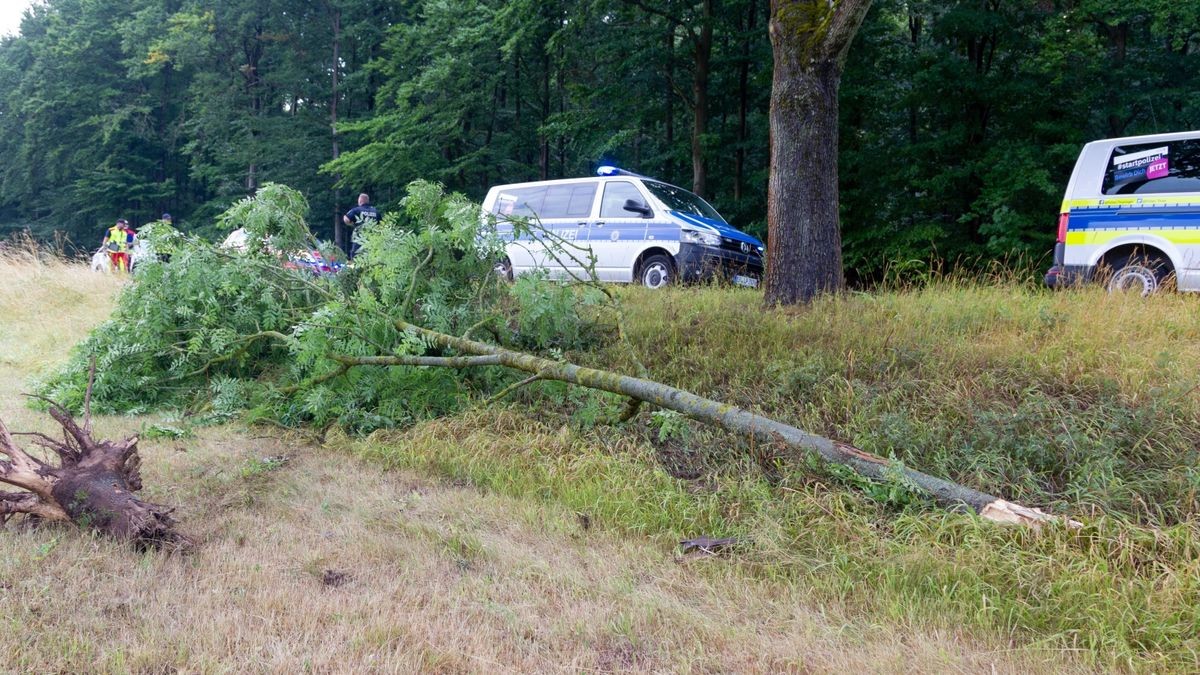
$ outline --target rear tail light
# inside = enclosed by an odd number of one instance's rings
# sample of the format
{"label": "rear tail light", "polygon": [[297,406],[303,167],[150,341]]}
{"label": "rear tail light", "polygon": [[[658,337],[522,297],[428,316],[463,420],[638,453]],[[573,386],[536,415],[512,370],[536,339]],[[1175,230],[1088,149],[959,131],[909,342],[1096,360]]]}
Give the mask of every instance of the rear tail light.
{"label": "rear tail light", "polygon": [[1069,213],[1061,213],[1058,223],[1057,240],[1058,243],[1065,243],[1067,234]]}

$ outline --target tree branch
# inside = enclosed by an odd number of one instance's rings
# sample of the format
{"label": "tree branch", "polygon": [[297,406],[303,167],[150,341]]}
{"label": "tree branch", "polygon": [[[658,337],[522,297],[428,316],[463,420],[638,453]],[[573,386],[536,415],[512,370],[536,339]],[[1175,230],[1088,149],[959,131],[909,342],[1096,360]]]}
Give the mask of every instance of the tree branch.
{"label": "tree branch", "polygon": [[214,366],[238,357],[246,351],[255,341],[265,338],[272,338],[287,343],[294,339],[280,332],[267,330],[259,332],[239,338],[236,342],[242,343],[237,349],[230,351],[219,357],[210,360],[194,371],[169,378],[165,381],[172,382],[205,374]]}
{"label": "tree branch", "polygon": [[409,287],[402,305],[400,311],[401,316],[409,317],[420,272],[427,265],[434,255],[434,248],[430,246],[425,257],[414,268],[411,275]]}
{"label": "tree branch", "polygon": [[339,355],[333,355],[329,357],[340,363],[350,366],[424,366],[458,368],[504,365],[500,356],[495,355],[445,357],[411,356],[392,356],[358,357]]}
{"label": "tree branch", "polygon": [[837,0],[832,9],[833,15],[824,41],[826,46],[825,51],[826,55],[835,59],[840,62],[844,59],[850,45],[858,31],[870,7],[872,0]]}
{"label": "tree branch", "polygon": [[85,394],[84,405],[84,419],[82,427],[83,431],[90,435],[91,429],[91,402],[95,380],[96,366],[96,358],[94,354],[89,358],[89,365],[88,382]]}
{"label": "tree branch", "polygon": [[484,401],[482,405],[489,405],[501,400],[506,396],[516,390],[524,386],[528,385],[541,379],[541,374],[536,374],[512,384]]}
{"label": "tree branch", "polygon": [[280,392],[286,395],[289,395],[297,391],[318,385],[342,375],[349,371],[353,364],[342,363],[338,368],[321,375],[297,384],[282,388]]}

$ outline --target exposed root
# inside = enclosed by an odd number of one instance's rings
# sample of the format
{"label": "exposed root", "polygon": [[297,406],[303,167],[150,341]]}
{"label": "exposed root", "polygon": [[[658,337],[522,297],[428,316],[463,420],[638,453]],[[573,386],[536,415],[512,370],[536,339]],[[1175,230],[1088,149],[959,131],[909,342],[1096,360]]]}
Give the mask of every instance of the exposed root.
{"label": "exposed root", "polygon": [[0,482],[19,488],[17,492],[0,492],[0,525],[21,514],[47,521],[71,522],[103,532],[115,538],[142,546],[187,546],[190,541],[175,530],[176,522],[171,516],[173,509],[142,501],[133,495],[143,488],[136,435],[119,442],[94,440],[91,431],[90,406],[91,385],[89,381],[83,424],[78,424],[67,409],[49,400],[49,413],[63,429],[62,441],[43,434],[23,434],[34,437],[34,444],[53,452],[57,459],[57,465],[38,459],[19,446],[5,425],[0,420],[0,457]]}

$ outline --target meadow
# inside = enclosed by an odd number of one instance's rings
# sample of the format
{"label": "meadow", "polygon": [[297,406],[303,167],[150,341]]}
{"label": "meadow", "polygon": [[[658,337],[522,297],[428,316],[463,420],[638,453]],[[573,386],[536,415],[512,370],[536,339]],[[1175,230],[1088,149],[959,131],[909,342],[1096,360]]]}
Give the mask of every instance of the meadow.
{"label": "meadow", "polygon": [[[633,350],[654,378],[764,413],[939,475],[1081,520],[1084,528],[1003,528],[932,505],[903,486],[867,484],[826,467],[779,465],[735,438],[660,411],[646,411],[624,427],[604,423],[605,398],[547,382],[526,387],[502,404],[474,405],[456,414],[359,437],[331,429],[292,431],[236,423],[142,442],[149,497],[178,506],[184,530],[199,542],[194,553],[137,552],[72,529],[11,525],[0,534],[0,597],[6,610],[0,671],[91,672],[724,671],[1190,671],[1200,666],[1200,519],[1197,514],[1197,358],[1200,317],[1193,297],[1126,298],[1089,289],[1052,294],[1020,280],[940,278],[905,287],[828,298],[801,309],[764,311],[756,292],[710,287],[619,293]],[[0,271],[19,292],[0,297],[0,417],[17,430],[48,430],[48,421],[21,398],[110,310],[123,281],[58,260],[20,252],[0,259]],[[708,557],[681,557],[676,542],[701,535],[739,538],[731,553]],[[102,417],[98,430],[113,437],[167,423],[160,415]],[[579,361],[632,370],[629,351],[612,347],[570,355]]]}

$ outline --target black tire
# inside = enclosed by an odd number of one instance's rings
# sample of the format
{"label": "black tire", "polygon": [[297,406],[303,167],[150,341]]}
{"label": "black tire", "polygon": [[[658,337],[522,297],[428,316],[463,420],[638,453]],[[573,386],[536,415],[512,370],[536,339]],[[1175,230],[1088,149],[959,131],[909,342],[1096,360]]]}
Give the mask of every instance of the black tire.
{"label": "black tire", "polygon": [[1159,292],[1173,279],[1173,271],[1169,262],[1160,255],[1138,252],[1128,256],[1115,260],[1105,282],[1105,287],[1109,293],[1124,292],[1134,292],[1143,297]]}
{"label": "black tire", "polygon": [[645,287],[653,289],[660,289],[672,285],[675,281],[675,271],[674,264],[670,257],[661,254],[650,256],[643,261],[636,271],[636,280]]}

